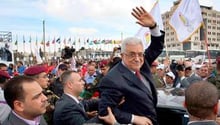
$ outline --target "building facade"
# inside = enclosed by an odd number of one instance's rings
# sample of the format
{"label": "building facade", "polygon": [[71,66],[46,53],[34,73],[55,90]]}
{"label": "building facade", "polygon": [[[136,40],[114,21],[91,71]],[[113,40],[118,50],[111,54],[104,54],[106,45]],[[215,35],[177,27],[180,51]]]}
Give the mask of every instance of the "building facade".
{"label": "building facade", "polygon": [[173,5],[170,10],[162,14],[164,29],[166,31],[165,38],[167,50],[206,50],[205,38],[207,38],[207,43],[209,51],[210,50],[220,50],[220,12],[217,11],[212,9],[212,7],[209,7],[201,6],[201,8],[204,24],[205,24],[203,28],[202,27],[192,35],[190,39],[183,43],[177,41],[176,35],[174,31],[169,24],[169,21],[173,13],[177,7],[179,3],[179,1],[175,1]]}

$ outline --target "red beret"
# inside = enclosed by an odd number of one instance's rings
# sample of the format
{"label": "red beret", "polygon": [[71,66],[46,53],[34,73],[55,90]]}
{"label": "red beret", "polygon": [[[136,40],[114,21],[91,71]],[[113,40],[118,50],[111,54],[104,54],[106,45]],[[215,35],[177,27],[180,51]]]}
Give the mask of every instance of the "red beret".
{"label": "red beret", "polygon": [[25,75],[36,75],[43,72],[47,72],[47,71],[46,67],[37,65],[36,66],[32,66],[26,69],[24,72]]}
{"label": "red beret", "polygon": [[154,61],[151,65],[152,66],[158,66],[158,62]]}
{"label": "red beret", "polygon": [[220,56],[217,56],[216,60],[216,64],[220,64]]}
{"label": "red beret", "polygon": [[107,66],[108,64],[108,60],[103,60],[101,61],[100,61],[99,65],[101,68]]}
{"label": "red beret", "polygon": [[4,78],[9,79],[10,77],[10,75],[4,71],[0,70],[0,77],[6,77]]}

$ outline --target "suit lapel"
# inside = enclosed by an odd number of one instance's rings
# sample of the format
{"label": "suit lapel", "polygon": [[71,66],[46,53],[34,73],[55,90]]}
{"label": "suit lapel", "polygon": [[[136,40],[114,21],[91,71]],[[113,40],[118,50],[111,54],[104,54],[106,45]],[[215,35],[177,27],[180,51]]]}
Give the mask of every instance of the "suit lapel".
{"label": "suit lapel", "polygon": [[[149,94],[150,92],[148,89],[141,80],[137,78],[133,72],[128,69],[121,63],[120,64],[120,69],[119,69],[123,77],[131,82],[131,84],[135,85],[137,87],[143,91]],[[130,84],[129,81],[128,84]]]}
{"label": "suit lapel", "polygon": [[64,101],[65,100],[69,102],[70,103],[74,103],[72,104],[78,108],[76,109],[78,109],[86,116],[84,117],[88,117],[83,108],[81,107],[80,106],[74,99],[69,96],[65,94],[63,94]]}

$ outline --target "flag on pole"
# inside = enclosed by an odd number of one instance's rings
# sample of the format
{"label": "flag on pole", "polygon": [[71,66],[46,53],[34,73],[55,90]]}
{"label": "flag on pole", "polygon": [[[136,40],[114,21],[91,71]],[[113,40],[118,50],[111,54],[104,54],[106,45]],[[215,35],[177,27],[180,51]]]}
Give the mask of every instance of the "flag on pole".
{"label": "flag on pole", "polygon": [[52,42],[52,44],[55,44],[55,37]]}
{"label": "flag on pole", "polygon": [[35,46],[34,56],[36,57],[37,64],[41,64],[43,61],[40,55],[40,52],[37,46]]}
{"label": "flag on pole", "polygon": [[68,44],[71,44],[71,36],[68,40]]}
{"label": "flag on pole", "polygon": [[190,38],[192,34],[198,30],[201,26],[203,22],[203,18],[202,17],[200,5],[198,0],[181,0],[180,4],[174,12],[170,19],[169,23],[174,30],[177,36],[178,41],[183,42]]}
{"label": "flag on pole", "polygon": [[46,44],[47,47],[51,46],[50,45],[50,41],[48,40]]}
{"label": "flag on pole", "polygon": [[[152,8],[148,11],[150,11],[151,17],[152,15],[155,21],[156,21],[157,25],[159,25],[160,30],[163,30],[163,24],[160,11],[159,5],[159,1],[157,0],[150,0],[148,5],[149,5],[151,6],[147,8]],[[143,45],[145,49],[148,48],[151,42],[151,36],[150,29],[147,27],[141,27],[135,36],[140,38],[142,41]]]}
{"label": "flag on pole", "polygon": [[38,39],[36,35],[36,38],[35,45],[38,46]]}
{"label": "flag on pole", "polygon": [[15,44],[17,47],[18,43],[18,36],[16,34],[16,39]]}
{"label": "flag on pole", "polygon": [[65,46],[66,44],[66,38],[64,38],[63,43]]}
{"label": "flag on pole", "polygon": [[56,40],[56,41],[59,45],[61,41],[60,37]]}
{"label": "flag on pole", "polygon": [[31,37],[30,35],[29,43],[31,43]]}
{"label": "flag on pole", "polygon": [[23,43],[25,43],[25,38],[23,34]]}
{"label": "flag on pole", "polygon": [[18,45],[18,42],[16,38],[15,45]]}

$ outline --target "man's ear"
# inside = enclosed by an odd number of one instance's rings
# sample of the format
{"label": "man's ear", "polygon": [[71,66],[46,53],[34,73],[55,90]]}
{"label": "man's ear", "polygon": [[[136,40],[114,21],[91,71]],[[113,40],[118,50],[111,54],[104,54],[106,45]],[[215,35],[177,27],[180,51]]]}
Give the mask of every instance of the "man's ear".
{"label": "man's ear", "polygon": [[220,102],[216,103],[213,109],[213,111],[217,116],[219,108],[219,103]]}
{"label": "man's ear", "polygon": [[23,112],[24,108],[24,106],[23,102],[19,101],[20,100],[16,100],[13,102],[14,106],[14,110],[18,111],[19,112]]}

